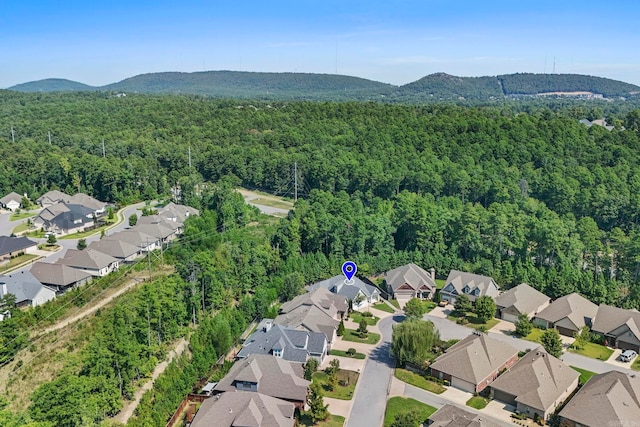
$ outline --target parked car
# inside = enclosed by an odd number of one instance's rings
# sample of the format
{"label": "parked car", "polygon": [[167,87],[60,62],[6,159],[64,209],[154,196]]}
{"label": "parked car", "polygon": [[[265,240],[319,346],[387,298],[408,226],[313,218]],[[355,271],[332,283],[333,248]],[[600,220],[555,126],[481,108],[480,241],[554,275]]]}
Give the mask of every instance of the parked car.
{"label": "parked car", "polygon": [[619,357],[619,360],[625,362],[629,362],[634,359],[637,355],[637,353],[633,350],[624,350]]}

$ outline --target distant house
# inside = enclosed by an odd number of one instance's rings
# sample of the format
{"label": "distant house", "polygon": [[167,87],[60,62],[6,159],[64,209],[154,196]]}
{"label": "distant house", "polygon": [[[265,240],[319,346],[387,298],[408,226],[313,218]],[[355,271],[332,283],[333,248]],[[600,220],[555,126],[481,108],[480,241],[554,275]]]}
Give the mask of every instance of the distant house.
{"label": "distant house", "polygon": [[493,339],[482,333],[474,334],[468,336],[452,346],[443,354],[438,357],[430,366],[430,374],[437,378],[449,381],[451,386],[473,393],[478,393],[485,389],[491,382],[497,378],[500,372],[513,366],[518,359],[518,351],[507,343]]}
{"label": "distant house", "polygon": [[429,300],[433,298],[436,289],[435,276],[435,270],[432,268],[430,273],[413,263],[409,263],[389,271],[384,274],[385,286],[389,295],[398,300],[401,306],[409,300],[413,298],[425,299]]}
{"label": "distant house", "polygon": [[36,307],[56,298],[56,291],[45,286],[33,275],[28,271],[23,271],[15,273],[11,275],[4,275],[0,276],[0,299],[9,294],[15,295],[15,302],[17,307]]}
{"label": "distant house", "polygon": [[605,373],[595,375],[589,379],[559,413],[563,427],[592,427],[615,426],[631,426],[640,419],[640,376],[626,374],[615,369]]}
{"label": "distant house", "polygon": [[183,225],[187,218],[191,216],[199,216],[199,211],[192,207],[184,205],[179,205],[171,202],[163,207],[158,209],[158,213],[157,215],[166,220],[172,222],[176,222]]}
{"label": "distant house", "polygon": [[67,201],[71,197],[67,194],[57,190],[51,190],[44,194],[36,200],[37,203],[44,208],[45,208],[58,203],[63,203]]}
{"label": "distant house", "polygon": [[601,304],[598,308],[595,318],[592,325],[592,332],[601,335],[604,339],[605,345],[626,350],[634,350],[640,354],[640,312],[633,310],[629,310]]}
{"label": "distant house", "polygon": [[486,295],[490,296],[494,298],[498,296],[499,289],[493,278],[486,276],[453,270],[449,274],[444,287],[440,292],[441,299],[455,305],[456,298],[460,295],[467,295],[470,301],[474,302],[478,297]]}
{"label": "distant house", "polygon": [[512,322],[516,322],[518,318],[521,314],[525,314],[530,318],[534,316],[548,306],[550,302],[550,298],[527,284],[523,283],[506,291],[495,298],[497,310],[496,317]]}
{"label": "distant house", "polygon": [[86,272],[97,277],[103,277],[114,271],[118,270],[119,266],[119,260],[111,256],[95,250],[86,248],[85,250],[80,250],[68,249],[64,257],[57,260],[56,263],[69,266]]}
{"label": "distant house", "polygon": [[23,196],[20,195],[14,192],[11,192],[0,199],[0,206],[11,211],[17,210],[21,205]]}
{"label": "distant house", "polygon": [[162,243],[162,240],[137,230],[129,229],[130,230],[125,230],[115,233],[104,238],[101,240],[113,240],[122,241],[139,248],[144,253],[159,249]]}
{"label": "distant house", "polygon": [[307,291],[312,291],[321,287],[328,289],[332,293],[345,297],[347,301],[351,301],[353,310],[358,310],[373,304],[380,300],[380,291],[375,287],[365,283],[357,277],[353,277],[349,282],[342,274],[323,281],[307,286]]}
{"label": "distant house", "polygon": [[143,223],[137,224],[131,229],[141,232],[151,236],[163,243],[166,243],[175,239],[177,236],[176,230],[170,226],[157,223],[145,224],[143,220]]}
{"label": "distant house", "polygon": [[88,283],[92,278],[91,274],[81,270],[60,264],[40,262],[35,262],[29,271],[43,284],[55,290],[59,294]]}
{"label": "distant house", "polygon": [[428,418],[426,425],[436,427],[500,427],[501,425],[494,422],[479,413],[469,411],[460,407],[450,404],[445,404]]}
{"label": "distant house", "polygon": [[192,427],[293,427],[295,423],[294,415],[295,407],[293,403],[254,392],[229,392],[204,400],[190,426]]}
{"label": "distant house", "polygon": [[45,231],[61,235],[84,231],[94,226],[94,211],[90,208],[77,204],[63,203],[49,206],[43,209],[33,221],[34,227],[42,229]]}
{"label": "distant house", "polygon": [[321,364],[327,354],[328,346],[325,334],[321,333],[304,331],[289,329],[273,323],[273,319],[263,319],[258,328],[243,344],[243,348],[237,354],[237,359],[243,359],[253,354],[266,354],[281,358],[285,360],[304,363],[310,358],[317,358]]}
{"label": "distant house", "polygon": [[288,361],[268,355],[261,355],[255,354],[236,362],[225,377],[214,387],[214,393],[244,391],[258,392],[268,396],[278,398],[292,403],[300,409],[304,409],[310,381],[304,380],[304,368],[302,363]]}
{"label": "distant house", "polygon": [[25,237],[18,237],[0,236],[0,263],[6,260],[8,260],[22,253],[28,253],[33,254],[37,249],[37,243]]}
{"label": "distant house", "polygon": [[527,352],[515,365],[514,365],[490,384],[492,398],[516,407],[516,412],[524,414],[531,418],[539,417],[545,421],[570,395],[577,388],[580,374],[558,359],[550,355],[541,348]]}
{"label": "distant house", "polygon": [[91,209],[96,216],[99,216],[105,213],[107,203],[98,200],[84,193],[78,193],[68,198],[65,202],[68,204],[72,204],[81,205],[90,209]]}
{"label": "distant house", "polygon": [[604,118],[598,119],[591,121],[587,119],[582,119],[578,122],[588,127],[595,125],[602,127],[603,127],[609,131],[613,130],[614,126],[610,125],[609,126]]}
{"label": "distant house", "polygon": [[554,301],[546,308],[540,312],[533,318],[533,322],[536,326],[544,328],[556,328],[560,334],[571,337],[585,325],[591,327],[592,321],[595,317],[598,309],[598,306],[576,293],[563,296]]}
{"label": "distant house", "polygon": [[92,249],[109,255],[117,259],[122,263],[131,262],[138,258],[142,253],[142,249],[136,246],[121,240],[111,239],[103,239],[92,242],[88,245],[87,249]]}

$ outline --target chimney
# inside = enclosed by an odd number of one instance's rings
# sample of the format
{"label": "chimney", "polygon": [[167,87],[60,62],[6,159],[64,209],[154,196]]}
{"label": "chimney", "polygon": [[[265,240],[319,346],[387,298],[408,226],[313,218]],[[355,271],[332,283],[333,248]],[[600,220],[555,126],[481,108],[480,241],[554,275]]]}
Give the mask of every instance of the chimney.
{"label": "chimney", "polygon": [[431,278],[435,281],[435,268],[432,267],[429,271],[430,271]]}
{"label": "chimney", "polygon": [[273,325],[273,320],[269,319],[268,319],[266,320],[265,321],[264,326],[263,328],[264,332],[269,332]]}
{"label": "chimney", "polygon": [[8,293],[7,288],[7,284],[4,282],[0,282],[1,296],[3,297]]}

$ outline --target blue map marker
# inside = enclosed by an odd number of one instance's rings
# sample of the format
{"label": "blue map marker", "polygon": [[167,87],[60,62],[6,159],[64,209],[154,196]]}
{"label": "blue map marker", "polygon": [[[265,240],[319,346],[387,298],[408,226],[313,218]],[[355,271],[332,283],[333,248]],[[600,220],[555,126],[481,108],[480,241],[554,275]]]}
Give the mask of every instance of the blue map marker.
{"label": "blue map marker", "polygon": [[350,282],[356,273],[357,271],[357,267],[355,263],[351,261],[346,261],[342,266],[342,271],[348,282],[349,281]]}

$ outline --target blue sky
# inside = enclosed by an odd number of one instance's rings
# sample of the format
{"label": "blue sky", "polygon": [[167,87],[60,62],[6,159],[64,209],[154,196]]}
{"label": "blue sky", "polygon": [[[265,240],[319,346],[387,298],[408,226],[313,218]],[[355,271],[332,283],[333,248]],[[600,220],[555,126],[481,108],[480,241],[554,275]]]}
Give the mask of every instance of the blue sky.
{"label": "blue sky", "polygon": [[93,85],[103,85],[142,73],[168,71],[232,70],[278,72],[338,73],[399,85],[409,83],[435,71],[464,76],[494,75],[518,72],[590,74],[640,84],[640,2],[623,0],[606,2],[562,0],[549,1],[411,0],[380,1],[376,0],[220,1],[111,0],[103,1],[0,0],[0,89],[28,81],[52,77],[65,78]]}

